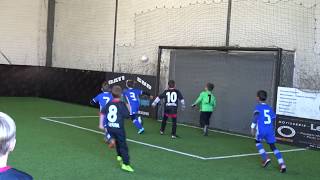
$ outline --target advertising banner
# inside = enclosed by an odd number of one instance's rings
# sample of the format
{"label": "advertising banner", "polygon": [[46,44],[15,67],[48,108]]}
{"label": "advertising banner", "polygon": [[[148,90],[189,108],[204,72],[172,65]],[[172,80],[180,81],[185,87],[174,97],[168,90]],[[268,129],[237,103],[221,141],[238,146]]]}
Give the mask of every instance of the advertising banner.
{"label": "advertising banner", "polygon": [[304,91],[295,88],[279,87],[278,86],[277,103],[277,114],[280,115],[295,117],[304,118],[309,119],[320,120],[320,92]]}
{"label": "advertising banner", "polygon": [[[123,89],[127,89],[126,84],[126,80],[131,80],[135,81],[135,88],[140,89],[151,94],[154,98],[156,91],[156,78],[153,76],[147,76],[134,74],[116,73],[108,73],[107,76],[107,81],[110,86],[117,85],[121,86]],[[151,106],[152,101],[150,97],[141,95],[143,96],[138,97],[140,98],[140,109],[139,114],[148,117],[156,118],[156,110],[153,108]]]}
{"label": "advertising banner", "polygon": [[277,102],[277,106],[276,111],[278,116],[276,123],[276,135],[278,140],[285,143],[301,147],[305,147],[309,148],[320,149],[320,92],[304,91],[294,88],[278,87]]}
{"label": "advertising banner", "polygon": [[296,146],[309,148],[320,149],[320,121],[307,119],[302,119],[283,116],[279,116],[276,123],[276,134],[277,140],[278,140],[284,143],[294,145]]}

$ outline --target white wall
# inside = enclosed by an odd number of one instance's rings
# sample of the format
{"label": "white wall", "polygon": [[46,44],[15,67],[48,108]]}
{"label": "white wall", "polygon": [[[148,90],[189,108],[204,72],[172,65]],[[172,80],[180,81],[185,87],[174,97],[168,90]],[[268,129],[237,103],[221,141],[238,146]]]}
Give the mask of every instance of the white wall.
{"label": "white wall", "polygon": [[[159,45],[194,46],[225,46],[226,19],[227,13],[227,0],[119,0],[118,25],[115,60],[115,71],[120,72],[138,73],[156,75],[157,51]],[[233,0],[230,44],[234,46],[261,47],[279,47],[296,51],[295,70],[295,85],[301,87],[308,86],[304,82],[320,72],[320,0]],[[114,21],[115,0],[56,0],[55,28],[53,50],[53,66],[70,68],[96,70],[111,71],[112,60]],[[47,0],[0,0],[0,49],[16,64],[45,65],[46,40]],[[139,60],[142,55],[149,56],[149,62],[144,63]],[[4,59],[0,55],[0,63],[5,63]]]}
{"label": "white wall", "polygon": [[95,70],[111,71],[114,27],[114,13],[115,5],[114,0],[56,0],[56,6],[55,25],[53,49],[53,67],[60,67]]}
{"label": "white wall", "polygon": [[[0,49],[10,60],[13,64],[28,65],[44,65],[46,56],[46,39],[47,17],[47,1],[41,0],[0,0]],[[0,64],[7,64],[6,60],[0,55]]]}

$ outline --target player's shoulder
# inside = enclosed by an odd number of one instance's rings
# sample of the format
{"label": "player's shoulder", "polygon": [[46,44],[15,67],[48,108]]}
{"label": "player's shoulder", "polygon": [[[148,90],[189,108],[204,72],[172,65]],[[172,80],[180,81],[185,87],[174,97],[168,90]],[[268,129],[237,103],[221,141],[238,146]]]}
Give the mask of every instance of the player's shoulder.
{"label": "player's shoulder", "polygon": [[260,103],[259,103],[255,105],[254,113],[259,113],[261,111],[262,107]]}
{"label": "player's shoulder", "polygon": [[105,93],[101,92],[100,93],[96,95],[96,97],[100,97],[104,95],[103,94]]}
{"label": "player's shoulder", "polygon": [[110,92],[103,92],[100,94],[105,96],[108,95],[106,96],[113,94]]}
{"label": "player's shoulder", "polygon": [[181,92],[180,90],[175,88],[176,89],[172,89],[172,91],[174,91],[178,93],[182,93]]}
{"label": "player's shoulder", "polygon": [[261,103],[262,104],[260,105],[266,109],[272,109],[272,108],[269,104],[265,103]]}
{"label": "player's shoulder", "polygon": [[164,94],[165,94],[170,91],[170,89],[166,89],[161,93]]}
{"label": "player's shoulder", "polygon": [[129,89],[123,89],[123,94],[124,94],[128,93]]}
{"label": "player's shoulder", "polygon": [[142,90],[138,88],[135,88],[134,91],[137,92],[141,92]]}
{"label": "player's shoulder", "polygon": [[[6,177],[13,180],[33,180],[33,177],[27,173],[16,169],[14,168],[12,168],[7,171],[7,175]],[[0,178],[1,180],[1,175]]]}
{"label": "player's shoulder", "polygon": [[260,110],[271,109],[272,111],[272,107],[266,103],[258,103],[255,108],[256,110]]}
{"label": "player's shoulder", "polygon": [[206,91],[202,91],[201,90],[200,95],[204,96],[202,95],[207,95],[209,93]]}

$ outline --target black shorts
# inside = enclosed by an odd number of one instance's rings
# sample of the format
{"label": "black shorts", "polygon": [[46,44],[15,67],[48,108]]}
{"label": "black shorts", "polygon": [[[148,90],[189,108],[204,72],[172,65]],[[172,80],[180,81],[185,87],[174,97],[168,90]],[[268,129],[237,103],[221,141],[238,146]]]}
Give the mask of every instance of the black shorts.
{"label": "black shorts", "polygon": [[210,120],[210,119],[212,112],[200,112],[200,126],[203,127],[206,125],[209,126]]}

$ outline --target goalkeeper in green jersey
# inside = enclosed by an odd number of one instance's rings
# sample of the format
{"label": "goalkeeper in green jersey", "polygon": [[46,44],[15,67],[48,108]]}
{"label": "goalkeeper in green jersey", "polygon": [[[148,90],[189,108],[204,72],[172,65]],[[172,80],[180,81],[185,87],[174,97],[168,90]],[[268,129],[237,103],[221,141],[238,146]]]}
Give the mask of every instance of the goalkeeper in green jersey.
{"label": "goalkeeper in green jersey", "polygon": [[214,84],[210,83],[207,83],[207,84],[204,91],[202,91],[197,99],[192,105],[192,107],[196,107],[194,106],[199,105],[200,109],[200,125],[203,130],[204,136],[208,136],[208,129],[211,115],[216,106],[216,99],[212,92],[214,88]]}

